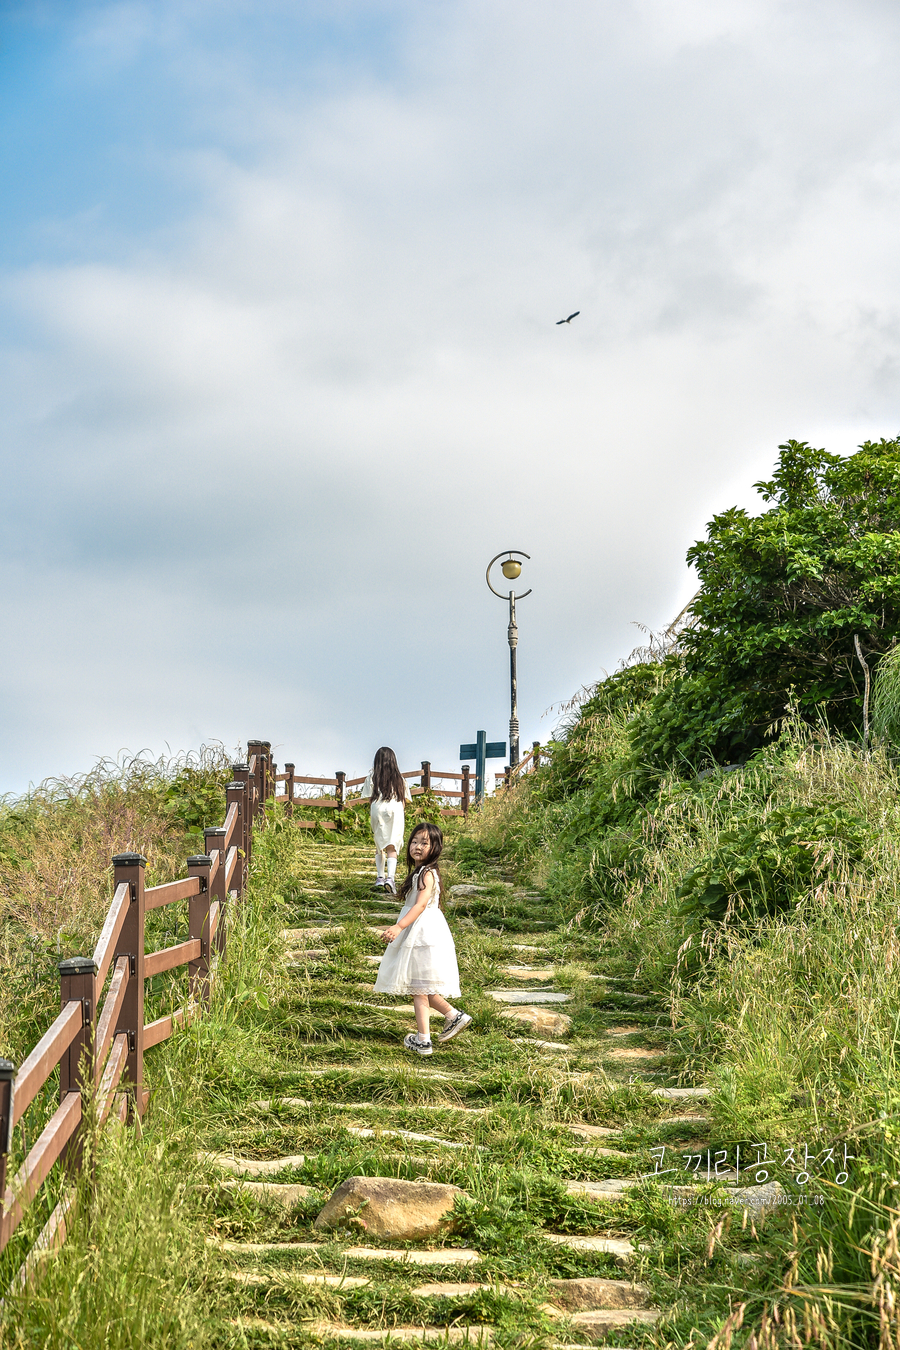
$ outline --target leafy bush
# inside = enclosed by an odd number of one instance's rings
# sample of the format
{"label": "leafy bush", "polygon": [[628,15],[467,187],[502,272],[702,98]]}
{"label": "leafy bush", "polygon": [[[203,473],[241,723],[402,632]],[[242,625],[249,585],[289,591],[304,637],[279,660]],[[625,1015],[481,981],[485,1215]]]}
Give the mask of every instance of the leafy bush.
{"label": "leafy bush", "polygon": [[721,922],[731,917],[747,919],[787,912],[817,879],[826,878],[839,852],[847,862],[859,862],[867,835],[865,823],[844,808],[800,805],[773,809],[760,819],[752,811],[741,828],[721,832],[711,853],[687,873],[674,895],[681,902],[678,915],[695,915],[704,920]]}

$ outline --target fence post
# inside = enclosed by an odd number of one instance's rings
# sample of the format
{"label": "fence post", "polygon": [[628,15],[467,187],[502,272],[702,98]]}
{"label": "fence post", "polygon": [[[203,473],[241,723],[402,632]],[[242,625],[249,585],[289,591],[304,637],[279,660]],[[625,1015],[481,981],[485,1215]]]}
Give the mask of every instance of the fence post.
{"label": "fence post", "polygon": [[13,1081],[16,1073],[15,1066],[7,1059],[0,1059],[0,1208],[2,1206],[5,1189],[7,1158],[12,1142]]}
{"label": "fence post", "polygon": [[210,957],[208,935],[208,926],[210,902],[209,885],[209,875],[212,859],[207,855],[194,855],[187,858],[188,876],[199,876],[201,885],[200,894],[189,897],[189,938],[201,940],[201,954],[199,958],[188,963],[189,997],[196,1002],[209,1002],[209,975]]}
{"label": "fence post", "polygon": [[285,786],[286,794],[288,799],[285,808],[285,814],[288,819],[293,815],[294,787],[294,781],[295,765],[292,763],[286,763],[284,767],[287,775]]}
{"label": "fence post", "polygon": [[129,1101],[128,1112],[129,1123],[143,1115],[144,955],[144,924],[145,914],[144,887],[146,859],[138,853],[122,853],[111,858],[114,868],[114,889],[124,882],[129,885],[131,899],[116,947],[113,963],[122,955],[128,955],[130,965],[129,978],[114,1034],[126,1033],[128,1040],[128,1055],[123,1075],[132,1084],[135,1100]]}
{"label": "fence post", "polygon": [[265,805],[267,782],[267,769],[268,759],[266,753],[268,743],[258,740],[250,740],[248,744],[248,761],[252,760],[255,755],[256,762],[254,778],[254,784],[256,792],[256,800],[253,806],[253,814],[255,818],[263,814]]}
{"label": "fence post", "polygon": [[540,742],[533,742],[532,745],[533,755],[533,759],[532,761],[534,770],[538,768],[540,763]]}
{"label": "fence post", "polygon": [[241,783],[245,790],[243,800],[243,812],[242,821],[243,827],[242,846],[245,856],[244,860],[245,878],[249,867],[252,849],[252,815],[253,811],[252,792],[248,764],[232,764],[233,783]]}
{"label": "fence post", "polygon": [[471,788],[470,783],[470,765],[464,764],[462,770],[462,787],[461,808],[467,817],[470,805]]}
{"label": "fence post", "polygon": [[231,888],[241,897],[246,885],[247,854],[245,821],[246,809],[246,784],[241,781],[231,781],[226,788],[226,814],[233,803],[238,808],[237,828],[232,837],[233,843],[239,850],[239,856]]}
{"label": "fence post", "polygon": [[504,768],[504,786],[507,792],[509,791],[511,779],[511,766],[507,764]]}
{"label": "fence post", "polygon": [[207,854],[211,859],[214,853],[218,854],[219,864],[218,869],[209,887],[209,906],[218,899],[220,908],[218,926],[214,940],[215,950],[224,955],[226,944],[227,912],[227,898],[225,868],[226,855],[223,845],[225,831],[223,826],[204,829],[204,840]]}
{"label": "fence post", "polygon": [[[345,783],[346,775],[345,771],[336,771],[335,776],[336,780],[335,799],[336,804],[335,809],[337,813],[341,813],[344,808],[345,794]],[[340,820],[337,825],[342,828]]]}
{"label": "fence post", "polygon": [[[82,1096],[82,1107],[86,1109],[94,1077],[93,1065],[97,967],[92,958],[76,957],[62,961],[58,967],[61,985],[61,1008],[76,1000],[82,1004],[82,1029],[60,1059],[60,1104],[69,1092],[79,1092]],[[65,1147],[62,1156],[65,1166],[71,1170],[80,1170],[82,1164],[84,1124],[84,1115],[81,1125]]]}
{"label": "fence post", "polygon": [[265,804],[269,797],[274,795],[275,787],[273,776],[274,771],[271,756],[271,744],[267,741],[261,742],[263,749],[263,766],[262,773],[264,790],[262,798],[262,808],[264,812]]}
{"label": "fence post", "polygon": [[424,791],[431,791],[431,766],[430,761],[421,761],[421,769],[420,784]]}

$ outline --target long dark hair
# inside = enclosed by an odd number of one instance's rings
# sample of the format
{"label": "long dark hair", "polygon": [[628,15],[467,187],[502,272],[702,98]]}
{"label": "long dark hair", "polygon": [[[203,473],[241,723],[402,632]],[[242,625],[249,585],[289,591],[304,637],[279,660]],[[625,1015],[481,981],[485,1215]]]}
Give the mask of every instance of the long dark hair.
{"label": "long dark hair", "polygon": [[387,801],[394,800],[405,801],[405,782],[401,774],[396,757],[392,749],[388,747],[382,747],[375,753],[372,778],[373,784],[373,799],[380,798]]}
{"label": "long dark hair", "polygon": [[[419,866],[424,870],[431,870],[435,873],[439,887],[441,883],[441,874],[437,863],[443,849],[443,833],[438,825],[426,821],[415,827],[408,840],[406,853],[407,875],[400,888],[400,897],[405,900],[409,896],[412,886],[414,873]],[[427,833],[430,845],[430,851],[427,859],[422,863],[415,863],[410,852],[410,845],[415,836],[422,832]],[[420,890],[424,882],[424,874],[420,879]]]}

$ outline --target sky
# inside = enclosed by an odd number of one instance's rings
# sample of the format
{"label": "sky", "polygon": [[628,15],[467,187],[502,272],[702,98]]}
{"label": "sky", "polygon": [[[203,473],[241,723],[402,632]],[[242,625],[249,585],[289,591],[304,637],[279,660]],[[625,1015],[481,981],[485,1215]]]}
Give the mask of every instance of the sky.
{"label": "sky", "polygon": [[559,704],[616,667],[650,630],[668,625],[696,590],[684,553],[718,510],[762,506],[753,490],[790,436],[848,455],[862,440],[898,434],[900,371],[900,7],[882,0],[298,0],[0,0],[0,451],[4,491],[0,495],[0,795],[126,752],[174,753],[265,738],[300,774],[364,773],[378,745],[393,745],[405,769],[424,759],[456,771],[461,740],[506,738],[509,710],[506,606],[485,587],[485,566],[502,549],[527,552],[519,587],[519,709],[523,745],[551,736]]}

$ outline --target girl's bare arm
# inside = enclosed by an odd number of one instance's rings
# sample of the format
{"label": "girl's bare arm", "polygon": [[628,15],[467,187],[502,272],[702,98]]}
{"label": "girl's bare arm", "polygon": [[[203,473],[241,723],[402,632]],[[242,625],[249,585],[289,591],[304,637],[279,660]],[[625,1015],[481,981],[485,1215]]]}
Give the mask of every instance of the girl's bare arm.
{"label": "girl's bare arm", "polygon": [[411,925],[423,912],[434,892],[434,877],[430,871],[425,874],[424,884],[418,893],[417,901],[411,910],[403,916],[403,921],[398,921],[385,930],[382,936],[388,942],[392,942],[403,930]]}

